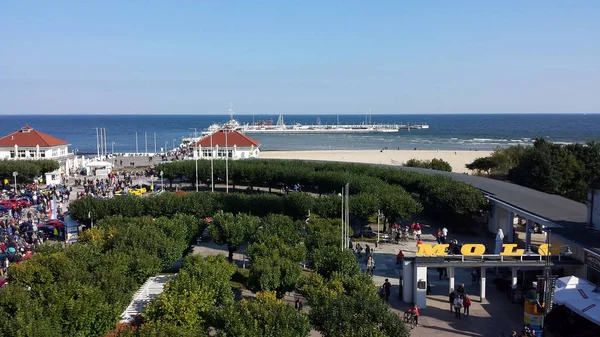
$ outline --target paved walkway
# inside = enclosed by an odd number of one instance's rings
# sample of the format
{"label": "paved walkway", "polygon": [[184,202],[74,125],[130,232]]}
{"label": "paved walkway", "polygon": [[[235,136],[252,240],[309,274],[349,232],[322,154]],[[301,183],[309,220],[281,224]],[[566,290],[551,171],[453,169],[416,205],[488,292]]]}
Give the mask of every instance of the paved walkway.
{"label": "paved walkway", "polygon": [[[448,300],[449,284],[447,279],[440,280],[437,271],[429,268],[428,277],[431,287],[431,294],[427,296],[427,308],[421,311],[419,326],[412,331],[411,336],[417,337],[444,336],[498,336],[502,332],[508,337],[513,329],[520,329],[523,324],[523,304],[513,304],[507,300],[506,294],[497,291],[493,283],[494,275],[494,269],[487,269],[486,298],[481,304],[480,293],[480,286],[471,282],[470,269],[455,269],[455,286],[465,283],[466,291],[472,301],[469,317],[463,317],[460,321],[450,311]],[[390,301],[391,309],[400,315],[411,306],[401,301],[399,297],[398,276],[400,271],[395,264],[396,255],[401,248],[407,257],[414,256],[417,249],[415,241],[411,240],[403,244],[385,243],[374,249],[374,257],[376,264],[373,280],[375,284],[381,285],[387,277],[393,286]],[[485,236],[476,236],[454,235],[451,231],[448,238],[456,238],[461,243],[481,243],[493,251],[494,243],[494,238],[492,234]],[[435,243],[433,232],[437,232],[437,228],[424,227],[422,239],[424,243]],[[360,262],[361,269],[365,269],[364,253],[363,258]],[[367,244],[374,248],[373,243],[360,242],[363,247]]]}

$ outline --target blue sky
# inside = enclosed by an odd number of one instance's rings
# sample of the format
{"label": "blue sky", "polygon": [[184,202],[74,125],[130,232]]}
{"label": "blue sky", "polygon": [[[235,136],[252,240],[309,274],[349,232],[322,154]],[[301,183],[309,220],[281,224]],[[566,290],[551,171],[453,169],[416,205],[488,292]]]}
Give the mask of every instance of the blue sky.
{"label": "blue sky", "polygon": [[370,107],[374,113],[565,113],[600,112],[600,0],[453,1],[175,1],[4,1],[0,10],[0,114],[102,114],[106,113],[203,114],[226,113],[231,101],[237,113],[259,114],[332,113],[365,113]]}

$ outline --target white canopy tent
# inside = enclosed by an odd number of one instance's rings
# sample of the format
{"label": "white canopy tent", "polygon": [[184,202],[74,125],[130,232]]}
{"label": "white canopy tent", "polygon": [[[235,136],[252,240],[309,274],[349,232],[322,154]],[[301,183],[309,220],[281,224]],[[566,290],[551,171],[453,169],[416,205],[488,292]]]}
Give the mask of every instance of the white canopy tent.
{"label": "white canopy tent", "polygon": [[107,176],[112,170],[113,164],[109,162],[103,161],[93,161],[86,163],[85,167],[88,175],[105,176]]}
{"label": "white canopy tent", "polygon": [[557,279],[555,287],[554,302],[560,305],[563,305],[579,315],[600,326],[600,292],[598,292],[597,287],[589,281],[572,276],[568,276]]}

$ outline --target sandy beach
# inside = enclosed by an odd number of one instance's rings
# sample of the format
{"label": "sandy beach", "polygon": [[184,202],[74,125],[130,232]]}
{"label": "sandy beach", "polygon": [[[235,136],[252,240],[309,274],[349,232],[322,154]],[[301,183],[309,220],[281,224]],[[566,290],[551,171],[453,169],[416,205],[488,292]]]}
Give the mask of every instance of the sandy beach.
{"label": "sandy beach", "polygon": [[[476,158],[489,156],[493,151],[478,151],[414,150],[369,150],[323,150],[319,151],[260,151],[259,159],[284,159],[315,160],[345,162],[397,165],[401,165],[410,159],[429,160],[436,158],[445,160],[452,166],[453,172],[463,173],[470,172],[464,165],[473,162]],[[115,169],[139,170],[140,168],[158,164],[162,162],[160,156],[154,156],[151,162],[148,156],[116,156],[108,160],[115,164]],[[133,167],[130,163],[134,163]]]}
{"label": "sandy beach", "polygon": [[265,159],[285,159],[316,160],[346,162],[366,163],[400,165],[411,159],[428,160],[436,158],[445,160],[452,166],[453,172],[463,173],[470,172],[464,165],[473,162],[476,158],[489,156],[493,151],[447,151],[425,150],[383,150],[382,152],[379,150],[325,150],[323,151],[261,151],[259,157]]}

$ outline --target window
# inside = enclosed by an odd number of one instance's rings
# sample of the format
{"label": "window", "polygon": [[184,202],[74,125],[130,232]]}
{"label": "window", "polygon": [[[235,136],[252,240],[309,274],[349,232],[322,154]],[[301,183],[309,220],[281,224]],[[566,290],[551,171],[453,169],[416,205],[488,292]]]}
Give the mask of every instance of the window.
{"label": "window", "polygon": [[59,150],[57,149],[53,149],[52,152],[52,157],[57,157],[59,154]]}
{"label": "window", "polygon": [[212,150],[202,150],[202,157],[212,157]]}
{"label": "window", "polygon": [[29,156],[30,158],[34,158],[35,157],[36,151],[32,150],[29,151]]}
{"label": "window", "polygon": [[46,156],[46,151],[40,151],[40,156],[41,158],[45,158]]}
{"label": "window", "polygon": [[10,152],[10,158],[15,158],[15,152],[16,151],[12,150]]}
{"label": "window", "polygon": [[26,156],[26,151],[24,150],[18,150],[18,156],[21,158],[25,158]]}
{"label": "window", "polygon": [[226,155],[226,150],[218,150],[218,157],[221,158],[225,157]]}

